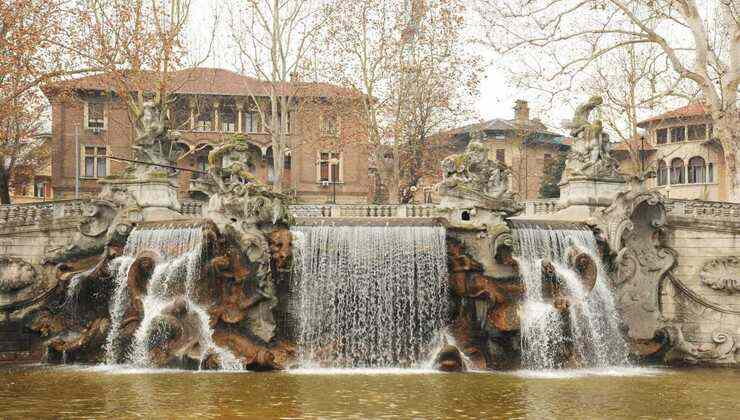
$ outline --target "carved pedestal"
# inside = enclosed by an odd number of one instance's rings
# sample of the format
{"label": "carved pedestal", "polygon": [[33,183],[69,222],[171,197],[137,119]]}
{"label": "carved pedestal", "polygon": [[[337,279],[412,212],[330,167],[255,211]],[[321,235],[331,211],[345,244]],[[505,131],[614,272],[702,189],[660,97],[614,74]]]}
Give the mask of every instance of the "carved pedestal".
{"label": "carved pedestal", "polygon": [[560,187],[560,194],[559,207],[564,208],[570,208],[571,213],[580,210],[586,215],[590,215],[592,209],[599,207],[607,207],[612,204],[618,193],[624,191],[627,186],[626,182],[621,178],[603,178],[581,177],[572,177],[559,185]]}
{"label": "carved pedestal", "polygon": [[139,179],[118,178],[101,180],[102,189],[101,196],[109,194],[113,195],[122,193],[129,195],[128,209],[138,209],[141,213],[138,221],[156,221],[178,219],[184,218],[180,212],[181,206],[177,197],[177,187],[166,177],[157,178]]}

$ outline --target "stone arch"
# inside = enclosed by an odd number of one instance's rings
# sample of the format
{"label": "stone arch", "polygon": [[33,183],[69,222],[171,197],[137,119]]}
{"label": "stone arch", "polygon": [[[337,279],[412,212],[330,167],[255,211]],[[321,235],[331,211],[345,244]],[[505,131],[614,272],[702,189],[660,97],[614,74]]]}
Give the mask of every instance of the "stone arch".
{"label": "stone arch", "polygon": [[670,184],[685,184],[686,179],[685,176],[685,165],[683,159],[677,157],[671,160],[670,169]]}
{"label": "stone arch", "polygon": [[660,159],[657,164],[657,185],[660,186],[667,185],[669,177],[668,176],[668,167],[664,159]]}
{"label": "stone arch", "polygon": [[701,184],[706,183],[707,179],[706,167],[706,163],[704,158],[700,156],[694,156],[688,160],[687,183],[692,184]]}

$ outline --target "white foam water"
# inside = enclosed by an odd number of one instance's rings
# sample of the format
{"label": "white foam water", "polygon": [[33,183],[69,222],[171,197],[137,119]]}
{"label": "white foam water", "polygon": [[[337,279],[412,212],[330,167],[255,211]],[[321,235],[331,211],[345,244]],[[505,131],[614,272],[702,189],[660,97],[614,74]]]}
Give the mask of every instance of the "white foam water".
{"label": "white foam water", "polygon": [[[164,310],[179,299],[184,299],[189,313],[194,313],[198,320],[199,342],[202,349],[201,359],[210,353],[216,353],[219,357],[222,369],[233,370],[242,369],[241,363],[227,350],[216,345],[213,340],[207,312],[196,300],[194,293],[196,282],[200,275],[203,255],[203,236],[201,227],[174,227],[134,229],[128,239],[122,255],[110,262],[110,269],[115,275],[115,291],[110,305],[111,327],[106,342],[106,360],[109,365],[122,362],[141,368],[147,368],[151,366],[148,356],[148,344],[152,338],[155,322]],[[143,317],[135,333],[130,348],[124,349],[120,340],[121,326],[126,309],[130,304],[128,290],[128,278],[131,267],[137,256],[145,251],[154,252],[159,258],[149,279],[146,292],[142,299]]]}
{"label": "white foam water", "polygon": [[446,323],[446,313],[448,304],[445,229],[441,227],[395,226],[293,226],[295,258],[294,288],[296,292],[294,308],[299,320],[297,341],[300,366],[307,368],[326,367],[335,368],[401,368],[422,367]]}
{"label": "white foam water", "polygon": [[[605,271],[600,258],[593,233],[585,227],[575,225],[564,228],[551,228],[543,225],[516,223],[514,233],[517,244],[516,258],[520,269],[520,273],[526,289],[523,309],[521,335],[522,353],[522,364],[525,369],[548,370],[565,367],[564,348],[570,344],[576,354],[579,367],[596,368],[605,368],[617,366],[628,366],[628,348],[621,332],[621,321],[614,305],[614,300]],[[568,307],[568,322],[543,296],[541,264],[544,259],[551,261],[558,277],[563,283],[568,294],[573,297]],[[594,288],[589,292],[584,289],[578,274],[567,265],[567,249],[574,247],[590,256],[596,265],[597,279]]]}

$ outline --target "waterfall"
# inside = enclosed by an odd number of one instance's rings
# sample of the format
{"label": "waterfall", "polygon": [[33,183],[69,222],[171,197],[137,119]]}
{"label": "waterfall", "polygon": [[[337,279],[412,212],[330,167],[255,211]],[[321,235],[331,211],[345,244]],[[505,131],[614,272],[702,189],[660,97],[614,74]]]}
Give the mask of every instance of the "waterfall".
{"label": "waterfall", "polygon": [[318,226],[312,227],[300,226],[291,228],[295,240],[294,245],[297,255],[295,267],[296,312],[299,320],[298,344],[299,359],[303,367],[317,366],[369,368],[384,367],[421,367],[429,355],[436,339],[446,324],[446,313],[448,304],[445,229],[441,227],[396,226]]}
{"label": "waterfall", "polygon": [[[549,369],[565,367],[566,348],[571,348],[579,367],[602,367],[627,365],[628,348],[621,332],[621,321],[615,307],[614,300],[596,245],[593,233],[583,225],[571,225],[554,228],[530,223],[514,223],[514,234],[517,244],[516,258],[526,291],[523,307],[521,334],[523,367],[531,369]],[[560,313],[543,294],[543,278],[540,265],[544,259],[549,261],[568,294],[573,297],[567,311],[567,317]],[[574,247],[590,256],[596,266],[597,274],[595,286],[590,292],[585,290],[578,273],[568,266],[568,247]]]}
{"label": "waterfall", "polygon": [[[115,291],[110,306],[111,327],[106,342],[106,358],[109,365],[123,360],[136,366],[149,366],[147,346],[152,338],[152,331],[155,322],[162,311],[178,299],[184,299],[188,310],[198,318],[199,341],[202,348],[201,359],[211,351],[219,355],[222,369],[241,369],[241,363],[226,350],[221,348],[214,343],[212,337],[213,331],[209,324],[208,312],[198,303],[194,293],[196,279],[200,278],[203,255],[203,236],[201,227],[172,227],[138,228],[133,229],[126,243],[122,255],[112,260],[109,267],[114,276]],[[159,257],[148,281],[146,292],[142,299],[143,317],[134,334],[133,340],[128,349],[123,348],[120,338],[121,330],[126,310],[131,303],[128,292],[128,277],[130,269],[136,258],[143,251],[151,251]]]}

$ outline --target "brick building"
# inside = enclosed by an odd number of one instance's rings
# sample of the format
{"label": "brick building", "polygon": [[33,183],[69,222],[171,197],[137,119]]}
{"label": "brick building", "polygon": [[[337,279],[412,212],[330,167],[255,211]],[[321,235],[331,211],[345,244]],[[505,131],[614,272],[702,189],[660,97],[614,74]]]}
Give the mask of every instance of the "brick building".
{"label": "brick building", "polygon": [[[368,154],[367,143],[358,128],[360,119],[351,111],[359,108],[356,94],[328,84],[295,82],[285,87],[297,98],[287,117],[289,146],[285,156],[285,173],[282,181],[283,190],[301,202],[323,203],[335,200],[339,203],[365,202],[368,188]],[[80,196],[92,196],[100,190],[97,180],[123,171],[128,164],[112,158],[131,158],[134,129],[125,105],[113,92],[113,81],[104,73],[47,86],[44,90],[52,106],[52,190],[55,199],[74,198],[76,173],[79,167]],[[258,110],[269,110],[270,85],[263,81],[226,70],[209,68],[193,68],[176,72],[172,75],[173,103],[167,111],[170,128],[179,132],[189,151],[177,162],[178,167],[207,170],[207,154],[212,148],[230,136],[239,135],[263,157],[255,172],[265,183],[273,181],[273,165],[271,141]],[[202,198],[201,174],[181,171],[180,194],[182,198]],[[267,114],[264,121],[271,121]]]}
{"label": "brick building", "polygon": [[461,153],[474,137],[489,148],[489,159],[501,161],[511,168],[510,189],[518,194],[521,199],[533,199],[540,198],[540,189],[546,164],[550,161],[557,159],[561,153],[566,153],[570,147],[570,139],[550,131],[540,120],[530,118],[528,103],[519,99],[514,105],[514,119],[494,119],[477,124],[473,124],[441,133],[437,136],[446,136],[451,153]]}
{"label": "brick building", "polygon": [[[656,177],[646,180],[648,188],[655,189],[672,198],[724,201],[728,199],[730,187],[730,179],[721,144],[712,137],[712,124],[711,117],[701,103],[691,103],[686,106],[647,119],[638,123],[638,127],[645,130],[644,135],[629,144],[622,142],[615,146],[611,153],[620,163],[620,170],[626,174],[637,172],[634,165],[641,165],[646,170],[655,171]],[[630,155],[630,144],[634,151]]]}
{"label": "brick building", "polygon": [[10,197],[13,204],[48,201],[53,197],[51,181],[51,161],[49,157],[49,150],[51,142],[51,133],[41,133],[31,138],[22,141],[19,149],[18,154],[9,188]]}

